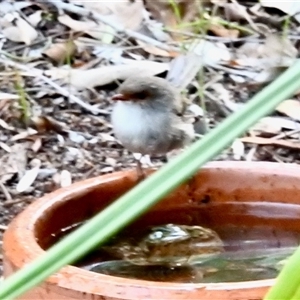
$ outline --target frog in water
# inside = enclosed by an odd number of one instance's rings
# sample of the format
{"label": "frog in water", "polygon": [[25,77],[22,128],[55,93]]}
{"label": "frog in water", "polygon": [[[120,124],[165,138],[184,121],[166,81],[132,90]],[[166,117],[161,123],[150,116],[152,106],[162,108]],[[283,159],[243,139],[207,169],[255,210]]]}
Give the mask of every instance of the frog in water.
{"label": "frog in water", "polygon": [[218,254],[224,251],[223,244],[217,233],[210,229],[199,226],[178,225],[172,224],[167,224],[156,227],[152,227],[150,231],[144,232],[139,235],[134,237],[130,236],[124,236],[117,238],[109,245],[103,247],[104,250],[118,259],[122,259],[136,265],[155,265],[178,266],[190,265],[196,262],[200,262]]}

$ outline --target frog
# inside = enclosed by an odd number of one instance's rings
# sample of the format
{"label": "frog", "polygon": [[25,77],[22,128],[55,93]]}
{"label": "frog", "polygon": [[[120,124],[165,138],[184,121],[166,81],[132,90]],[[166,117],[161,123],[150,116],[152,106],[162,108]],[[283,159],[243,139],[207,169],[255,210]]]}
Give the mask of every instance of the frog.
{"label": "frog", "polygon": [[198,263],[224,252],[223,242],[214,230],[200,226],[182,225],[169,223],[164,225],[154,226],[136,236],[124,236],[115,238],[112,243],[102,248],[115,258],[127,261],[135,265],[142,265],[146,266],[153,265],[160,265],[173,267],[176,266],[186,266]]}

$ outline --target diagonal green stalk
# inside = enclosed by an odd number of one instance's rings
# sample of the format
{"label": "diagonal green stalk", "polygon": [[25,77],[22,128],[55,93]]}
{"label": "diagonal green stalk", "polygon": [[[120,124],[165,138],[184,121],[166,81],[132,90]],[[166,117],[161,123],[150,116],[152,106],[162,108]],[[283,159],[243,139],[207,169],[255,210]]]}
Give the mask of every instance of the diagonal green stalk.
{"label": "diagonal green stalk", "polygon": [[173,11],[176,18],[176,21],[179,22],[181,21],[181,13],[179,5],[173,0],[168,0],[169,3],[172,8]]}
{"label": "diagonal green stalk", "polygon": [[275,284],[268,292],[264,299],[265,300],[283,300],[281,299],[290,300],[300,300],[300,279],[299,275],[300,257],[300,247],[299,247],[294,253],[288,260],[282,271],[280,273],[276,280]]}
{"label": "diagonal green stalk", "polygon": [[107,208],[46,252],[40,257],[4,281],[0,288],[0,299],[13,299],[36,285],[63,266],[75,260],[100,243],[104,242],[107,238],[142,213],[194,173],[201,166],[220,152],[225,147],[262,117],[274,109],[280,102],[288,97],[300,88],[300,62],[297,63],[257,95],[240,110],[229,117],[216,128],[212,130],[201,140],[191,145],[188,149],[152,175],[146,180],[120,198]]}

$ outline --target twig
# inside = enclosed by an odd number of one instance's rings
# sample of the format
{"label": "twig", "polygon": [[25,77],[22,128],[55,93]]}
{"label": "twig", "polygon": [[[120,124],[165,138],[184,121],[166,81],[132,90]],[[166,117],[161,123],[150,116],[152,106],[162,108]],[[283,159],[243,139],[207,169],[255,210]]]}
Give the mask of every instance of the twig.
{"label": "twig", "polygon": [[282,160],[275,152],[276,151],[272,151],[270,150],[266,147],[264,147],[264,151],[271,155],[274,160],[279,163],[283,163],[286,162]]}
{"label": "twig", "polygon": [[225,44],[237,42],[257,42],[255,43],[263,42],[263,40],[259,38],[259,35],[257,34],[252,35],[243,37],[236,37],[238,38],[232,37],[226,37],[207,35],[200,34],[185,31],[177,29],[171,28],[165,28],[164,31],[171,33],[184,35],[188,37],[199,39],[202,39],[210,41],[219,42],[225,43]]}
{"label": "twig", "polygon": [[284,132],[271,138],[272,139],[282,139],[282,138],[290,136],[300,132],[300,128],[296,128],[298,129],[291,130],[290,132]]}
{"label": "twig", "polygon": [[[46,42],[50,39],[49,38],[53,39],[63,35],[66,33],[64,32],[60,32],[53,34],[47,37],[44,37],[36,41],[33,41],[30,45],[31,48],[32,47]],[[24,49],[25,48],[29,47],[27,44],[21,44],[8,48],[6,48],[6,51],[9,53],[16,51],[19,51]]]}
{"label": "twig", "polygon": [[[96,108],[87,103],[83,102],[82,100],[77,97],[73,95],[67,90],[57,84],[47,77],[41,74],[41,70],[34,68],[30,68],[25,65],[9,60],[5,60],[0,58],[0,63],[19,69],[23,70],[24,71],[33,73],[34,76],[42,80],[58,91],[60,94],[68,98],[80,106],[91,112],[96,114],[100,113],[107,112]],[[5,55],[5,51],[0,51],[0,53],[1,53]]]}
{"label": "twig", "polygon": [[235,9],[238,10],[247,21],[253,30],[257,33],[263,34],[262,33],[262,32],[258,27],[253,21],[248,13],[246,9],[243,9],[243,5],[242,7],[236,0],[231,0],[231,2],[235,5]]}
{"label": "twig", "polygon": [[150,44],[167,51],[180,51],[180,49],[176,47],[171,47],[166,45],[166,44],[144,35],[138,32],[128,29],[121,25],[111,21],[108,17],[102,15],[71,3],[65,3],[60,0],[46,0],[50,3],[56,7],[59,11],[64,10],[83,16],[87,17],[91,17],[95,20],[99,21],[105,24],[110,26],[118,32],[123,33],[131,37],[142,41],[146,43]]}
{"label": "twig", "polygon": [[8,201],[12,200],[12,198],[10,194],[4,185],[1,181],[0,179],[0,187],[7,201],[8,199]]}
{"label": "twig", "polygon": [[1,202],[1,206],[5,207],[9,207],[15,204],[17,204],[23,202],[27,202],[32,199],[28,198],[26,198],[22,197],[22,198],[14,200],[8,201],[6,201],[2,203]]}
{"label": "twig", "polygon": [[248,161],[252,161],[254,160],[254,156],[258,148],[258,145],[254,145],[249,151],[247,155],[245,156],[245,160]]}

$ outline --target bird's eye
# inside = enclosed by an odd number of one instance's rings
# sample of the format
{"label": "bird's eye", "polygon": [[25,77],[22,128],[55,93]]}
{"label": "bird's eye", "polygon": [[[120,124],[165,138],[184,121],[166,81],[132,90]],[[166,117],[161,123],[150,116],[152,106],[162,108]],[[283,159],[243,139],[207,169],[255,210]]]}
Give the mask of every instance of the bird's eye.
{"label": "bird's eye", "polygon": [[148,93],[144,91],[142,92],[135,93],[137,94],[135,95],[137,99],[138,99],[142,100],[147,98],[148,97]]}

